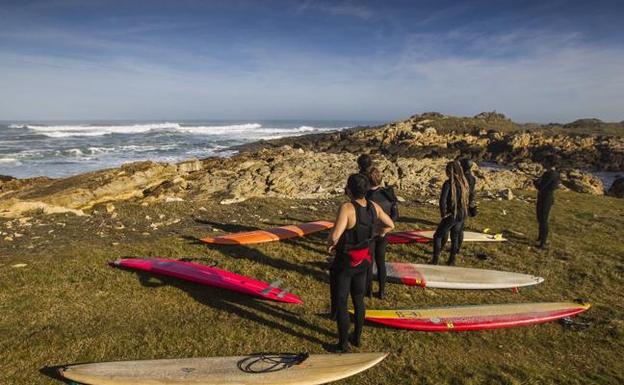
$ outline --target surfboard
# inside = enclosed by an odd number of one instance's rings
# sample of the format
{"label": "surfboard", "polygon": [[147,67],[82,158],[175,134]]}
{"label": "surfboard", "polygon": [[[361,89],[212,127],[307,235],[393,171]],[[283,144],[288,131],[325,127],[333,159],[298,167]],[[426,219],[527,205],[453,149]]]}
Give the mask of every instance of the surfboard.
{"label": "surfboard", "polygon": [[59,370],[60,374],[67,379],[90,385],[239,385],[315,385],[339,380],[359,373],[379,363],[386,357],[388,353],[353,353],[351,354],[312,354],[300,362],[299,355],[288,354],[254,355],[249,356],[150,360],[142,361],[128,361],[84,364],[68,366]]}
{"label": "surfboard", "polygon": [[[388,234],[388,243],[393,244],[420,243],[427,243],[432,240],[435,232],[434,230],[419,230],[413,231],[395,232]],[[499,234],[487,234],[478,232],[464,231],[464,242],[503,242],[508,240],[504,238]]]}
{"label": "surfboard", "polygon": [[367,310],[365,314],[365,320],[395,328],[435,332],[483,330],[515,327],[542,323],[576,315],[587,310],[592,305],[569,302],[561,302],[557,303],[531,303],[443,307],[409,310]]}
{"label": "surfboard", "polygon": [[204,285],[221,288],[245,294],[268,300],[289,303],[301,304],[303,301],[298,296],[281,289],[275,284],[271,284],[224,270],[196,263],[160,258],[138,259],[118,259],[110,264],[116,267],[120,267],[152,273],[176,278]]}
{"label": "surfboard", "polygon": [[[493,270],[436,265],[416,264],[397,262],[385,262],[388,282],[394,282],[412,286],[452,289],[496,289],[515,288],[534,285],[543,282],[544,278],[527,274]],[[376,269],[374,265],[373,269],[376,279]]]}
{"label": "surfboard", "polygon": [[235,233],[213,237],[206,237],[200,240],[210,244],[227,245],[242,245],[262,243],[289,239],[303,236],[325,230],[330,229],[334,226],[334,222],[324,221],[316,221],[295,225],[291,225],[262,230],[257,230],[246,232]]}

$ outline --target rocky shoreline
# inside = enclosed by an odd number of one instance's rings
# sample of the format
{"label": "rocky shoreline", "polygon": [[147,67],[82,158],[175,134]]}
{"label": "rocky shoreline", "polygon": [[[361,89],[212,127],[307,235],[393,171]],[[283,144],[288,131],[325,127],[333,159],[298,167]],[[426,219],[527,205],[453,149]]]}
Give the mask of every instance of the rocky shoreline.
{"label": "rocky shoreline", "polygon": [[[434,202],[443,180],[444,163],[458,156],[468,156],[477,161],[492,161],[509,167],[501,170],[479,168],[475,170],[478,191],[489,198],[506,199],[513,197],[512,190],[532,190],[532,182],[542,171],[539,161],[547,154],[558,154],[562,164],[562,182],[565,188],[582,193],[601,195],[605,193],[601,180],[584,170],[591,169],[610,171],[624,171],[624,139],[620,136],[597,134],[566,134],[549,132],[547,128],[533,128],[529,130],[510,121],[500,114],[480,114],[473,118],[458,118],[429,113],[379,127],[353,129],[341,132],[303,136],[256,143],[238,149],[241,153],[229,158],[214,157],[201,160],[191,160],[175,164],[148,162],[131,163],[118,168],[98,171],[61,179],[38,178],[22,179],[0,178],[0,217],[16,218],[36,209],[47,214],[65,212],[83,215],[96,206],[123,201],[134,201],[147,205],[159,202],[188,201],[213,199],[223,204],[231,204],[258,197],[273,197],[293,199],[322,199],[342,195],[345,178],[355,170],[355,158],[362,153],[371,153],[384,173],[386,183],[396,186],[400,194],[424,202]],[[623,197],[624,181],[620,178],[608,193]]]}

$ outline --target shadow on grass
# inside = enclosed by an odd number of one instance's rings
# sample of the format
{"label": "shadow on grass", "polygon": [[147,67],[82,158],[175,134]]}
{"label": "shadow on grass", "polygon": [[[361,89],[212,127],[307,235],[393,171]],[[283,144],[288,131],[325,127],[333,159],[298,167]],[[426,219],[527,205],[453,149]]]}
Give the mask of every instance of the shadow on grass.
{"label": "shadow on grass", "polygon": [[[193,244],[203,245],[212,250],[217,251],[228,257],[236,259],[244,259],[263,264],[278,270],[287,271],[292,271],[303,275],[312,277],[318,281],[324,283],[329,281],[325,271],[312,268],[298,263],[294,263],[267,255],[256,249],[243,245],[223,245],[204,243],[201,239],[191,235],[182,235],[181,237]],[[220,223],[208,221],[201,221],[205,224],[235,232],[245,231],[249,230],[249,226],[220,224]],[[323,251],[309,246],[298,240],[293,241],[292,239],[279,242],[288,242],[293,245],[301,247],[316,253]]]}
{"label": "shadow on grass", "polygon": [[[295,330],[292,326],[297,326],[333,338],[333,332],[301,319],[297,314],[272,303],[223,289],[204,286],[169,277],[152,275],[148,273],[135,271],[127,269],[122,269],[136,274],[142,286],[150,288],[155,288],[165,286],[172,286],[184,291],[197,302],[217,310],[233,314],[268,327],[291,335],[295,337],[305,339],[313,343],[322,344],[323,342],[317,337]],[[289,307],[298,305],[285,305]]]}
{"label": "shadow on grass", "polygon": [[438,222],[436,222],[424,219],[418,218],[414,218],[402,216],[401,217],[400,216],[396,222],[396,223],[400,224],[401,223],[407,223],[427,226],[431,226],[434,228],[438,226]]}
{"label": "shadow on grass", "polygon": [[66,384],[74,384],[76,383],[71,381],[67,379],[66,379],[59,374],[59,369],[61,369],[67,366],[68,365],[59,365],[57,366],[47,366],[40,369],[39,370],[40,373],[50,378],[55,380],[60,381]]}
{"label": "shadow on grass", "polygon": [[215,228],[224,232],[229,233],[245,232],[250,231],[261,230],[256,227],[238,224],[234,224],[232,223],[228,224],[211,221],[198,218],[193,218],[196,223],[209,226],[211,228]]}

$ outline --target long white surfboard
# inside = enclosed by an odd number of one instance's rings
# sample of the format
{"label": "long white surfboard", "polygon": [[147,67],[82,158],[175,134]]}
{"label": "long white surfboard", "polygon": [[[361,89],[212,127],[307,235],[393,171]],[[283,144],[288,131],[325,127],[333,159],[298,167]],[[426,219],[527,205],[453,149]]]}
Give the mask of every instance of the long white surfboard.
{"label": "long white surfboard", "polygon": [[355,353],[351,354],[322,354],[310,355],[302,361],[293,355],[282,354],[268,355],[266,357],[252,356],[199,358],[112,362],[85,364],[68,366],[60,370],[60,374],[68,379],[90,385],[254,385],[316,385],[338,380],[361,372],[377,364],[386,357],[387,353]]}
{"label": "long white surfboard", "polygon": [[544,278],[527,274],[493,270],[449,266],[403,263],[399,262],[386,262],[387,276],[389,281],[400,283],[411,286],[452,289],[494,289],[515,288],[540,284]]}
{"label": "long white surfboard", "polygon": [[[503,242],[508,241],[500,235],[496,234],[495,235],[477,232],[469,231],[464,231],[464,242]],[[433,239],[435,232],[434,230],[429,230],[427,231],[415,231],[421,236],[427,238]]]}

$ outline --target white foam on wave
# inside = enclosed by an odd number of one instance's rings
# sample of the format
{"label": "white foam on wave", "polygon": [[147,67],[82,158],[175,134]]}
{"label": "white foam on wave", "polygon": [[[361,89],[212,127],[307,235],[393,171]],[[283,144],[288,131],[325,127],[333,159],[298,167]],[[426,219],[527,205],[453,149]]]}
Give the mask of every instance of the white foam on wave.
{"label": "white foam on wave", "polygon": [[132,125],[51,125],[11,124],[10,128],[24,128],[52,138],[81,137],[94,137],[115,134],[139,134],[154,131],[168,131],[198,135],[205,135],[238,136],[243,135],[261,139],[297,135],[304,133],[346,129],[346,127],[336,128],[319,128],[305,125],[294,128],[280,128],[264,127],[259,123],[249,123],[229,125],[189,126],[178,123],[165,122],[165,123],[136,124]]}
{"label": "white foam on wave", "polygon": [[21,163],[18,159],[14,158],[0,158],[0,164],[10,164],[21,165]]}
{"label": "white foam on wave", "polygon": [[10,125],[9,127],[17,128],[24,127],[31,130],[46,136],[54,138],[75,137],[90,137],[114,134],[137,134],[144,133],[155,130],[176,130],[181,127],[179,123],[172,123],[166,122],[164,123],[126,125],[56,125],[52,126],[38,125]]}
{"label": "white foam on wave", "polygon": [[252,131],[260,129],[262,125],[258,123],[247,123],[245,124],[230,125],[220,126],[186,126],[180,127],[179,131],[192,134],[211,135],[222,135],[236,133],[240,133]]}

